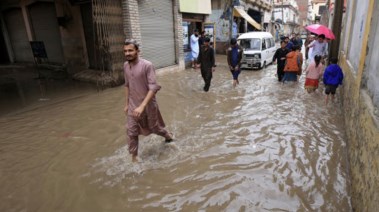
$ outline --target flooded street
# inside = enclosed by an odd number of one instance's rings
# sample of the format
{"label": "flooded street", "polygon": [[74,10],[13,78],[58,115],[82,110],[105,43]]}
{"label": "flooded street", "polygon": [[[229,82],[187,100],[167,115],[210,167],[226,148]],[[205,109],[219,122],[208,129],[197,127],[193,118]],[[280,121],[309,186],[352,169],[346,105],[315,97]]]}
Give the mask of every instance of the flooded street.
{"label": "flooded street", "polygon": [[240,76],[240,84],[236,89],[232,88],[231,74],[227,69],[225,56],[217,56],[218,64],[208,93],[201,91],[204,85],[199,72],[190,70],[160,74],[157,79],[162,88],[157,95],[157,100],[168,129],[173,132],[176,141],[170,144],[164,144],[164,138],[153,135],[146,137],[141,136],[139,155],[142,162],[133,164],[127,150],[126,142],[123,87],[112,88],[98,93],[91,93],[40,107],[34,107],[0,117],[0,211],[351,211],[348,166],[343,118],[339,102],[325,106],[322,93],[307,94],[304,89],[304,74],[297,84],[282,84],[277,82],[275,64],[261,71],[243,71]]}

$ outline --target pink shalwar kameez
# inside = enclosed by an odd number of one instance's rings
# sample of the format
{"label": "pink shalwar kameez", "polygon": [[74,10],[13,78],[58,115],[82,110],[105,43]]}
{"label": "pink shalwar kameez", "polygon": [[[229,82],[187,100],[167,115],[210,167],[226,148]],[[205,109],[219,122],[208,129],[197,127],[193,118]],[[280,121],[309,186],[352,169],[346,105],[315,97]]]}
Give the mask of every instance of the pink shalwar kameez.
{"label": "pink shalwar kameez", "polygon": [[138,119],[132,116],[133,110],[140,106],[147,94],[149,90],[153,91],[155,94],[161,87],[156,83],[155,70],[151,62],[139,57],[134,65],[130,66],[128,62],[124,62],[124,68],[125,86],[129,88],[129,93],[127,121],[127,130],[129,153],[133,155],[138,155],[138,136],[142,134],[146,136],[152,133],[165,137],[169,136],[167,131],[164,129],[165,125],[158,107],[155,95],[147,105],[144,111]]}

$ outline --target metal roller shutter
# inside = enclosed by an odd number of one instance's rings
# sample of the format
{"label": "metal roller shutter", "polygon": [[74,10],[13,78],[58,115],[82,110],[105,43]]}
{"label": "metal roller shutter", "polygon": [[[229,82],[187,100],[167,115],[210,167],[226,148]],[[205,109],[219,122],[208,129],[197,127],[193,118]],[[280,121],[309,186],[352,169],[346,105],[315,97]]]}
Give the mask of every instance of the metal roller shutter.
{"label": "metal roller shutter", "polygon": [[28,38],[23,18],[22,14],[21,9],[12,9],[10,10],[5,12],[4,15],[5,22],[7,30],[9,36],[13,51],[14,58],[15,62],[34,62],[34,59],[30,44]]}
{"label": "metal roller shutter", "polygon": [[152,62],[156,69],[157,68],[166,67],[175,64],[175,51],[174,28],[173,7],[172,0],[140,0],[138,2],[139,14],[140,26],[142,41],[142,45],[141,43],[143,58],[144,58]]}
{"label": "metal roller shutter", "polygon": [[45,46],[49,62],[58,63],[64,63],[63,50],[62,51],[61,38],[57,18],[55,7],[54,3],[41,2],[37,2],[29,7],[30,16],[35,36],[35,41],[43,41]]}

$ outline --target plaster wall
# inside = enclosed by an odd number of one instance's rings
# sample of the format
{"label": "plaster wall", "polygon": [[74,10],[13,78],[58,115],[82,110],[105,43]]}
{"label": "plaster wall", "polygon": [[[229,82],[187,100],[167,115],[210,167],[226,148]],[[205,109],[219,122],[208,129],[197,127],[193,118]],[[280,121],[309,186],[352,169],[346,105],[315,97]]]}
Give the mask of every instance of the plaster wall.
{"label": "plaster wall", "polygon": [[[350,165],[351,179],[351,200],[354,211],[377,211],[377,207],[379,198],[379,120],[377,112],[378,104],[374,96],[379,94],[379,87],[377,84],[379,77],[377,55],[378,51],[371,47],[379,42],[378,28],[379,16],[379,3],[375,0],[360,1],[356,0],[348,3],[347,14],[352,14],[352,16],[344,19],[343,26],[346,26],[341,37],[342,48],[340,52],[339,63],[344,72],[345,77],[343,85],[341,88],[342,103],[348,140],[348,153]],[[365,11],[360,7],[366,8]],[[358,3],[359,7],[355,7]]]}
{"label": "plaster wall", "polygon": [[359,81],[354,73],[356,72],[348,61],[345,54],[341,56],[340,64],[345,73],[344,85],[341,90],[346,129],[347,135],[349,139],[348,145],[348,149],[351,177],[351,198],[354,211],[377,211],[377,204],[379,200],[379,138],[378,121],[374,115],[374,108],[372,100],[365,89],[360,89]]}

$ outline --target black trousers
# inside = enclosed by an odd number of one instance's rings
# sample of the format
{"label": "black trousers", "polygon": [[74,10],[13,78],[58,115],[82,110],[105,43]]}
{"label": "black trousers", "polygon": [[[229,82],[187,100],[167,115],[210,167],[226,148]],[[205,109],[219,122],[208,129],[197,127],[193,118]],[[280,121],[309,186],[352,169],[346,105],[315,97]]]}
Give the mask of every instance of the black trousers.
{"label": "black trousers", "polygon": [[201,74],[205,84],[204,87],[204,91],[208,92],[206,91],[208,91],[211,84],[212,74],[212,69],[201,69]]}
{"label": "black trousers", "polygon": [[284,74],[284,64],[283,66],[279,65],[281,66],[278,65],[277,67],[277,71],[278,81],[282,81]]}

